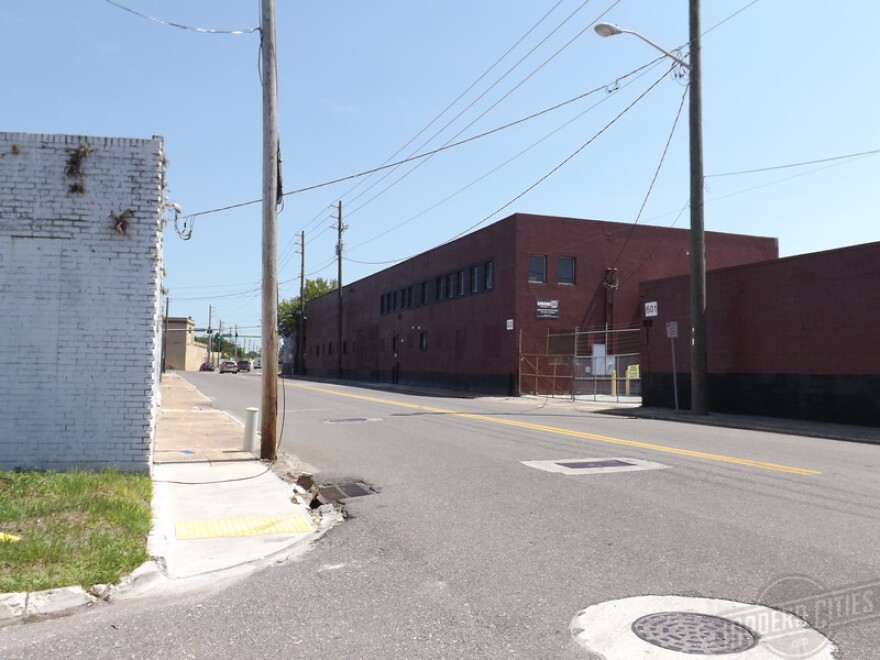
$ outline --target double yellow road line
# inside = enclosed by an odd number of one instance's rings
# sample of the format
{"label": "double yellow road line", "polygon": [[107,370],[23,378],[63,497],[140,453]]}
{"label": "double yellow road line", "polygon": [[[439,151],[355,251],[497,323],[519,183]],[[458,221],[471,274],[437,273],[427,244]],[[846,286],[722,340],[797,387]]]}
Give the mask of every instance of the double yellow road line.
{"label": "double yellow road line", "polygon": [[490,423],[580,439],[600,442],[712,461],[735,464],[753,468],[806,476],[819,475],[820,471],[706,452],[698,451],[595,434],[556,427],[471,413],[462,412],[408,403],[294,383],[284,383],[293,387],[325,394],[432,413],[455,416]]}

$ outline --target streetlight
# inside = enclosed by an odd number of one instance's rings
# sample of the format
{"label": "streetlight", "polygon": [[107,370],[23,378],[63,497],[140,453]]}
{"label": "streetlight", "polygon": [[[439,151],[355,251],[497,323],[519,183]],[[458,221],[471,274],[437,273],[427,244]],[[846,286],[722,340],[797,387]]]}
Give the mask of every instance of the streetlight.
{"label": "streetlight", "polygon": [[594,28],[598,35],[605,37],[621,34],[632,34],[683,66],[689,71],[690,183],[690,233],[691,243],[690,266],[691,378],[691,412],[695,415],[706,415],[708,411],[708,384],[706,328],[706,278],[704,218],[702,138],[700,15],[700,0],[689,0],[689,64],[638,33],[609,23],[598,23]]}
{"label": "streetlight", "polygon": [[620,34],[630,34],[638,38],[647,43],[662,53],[687,69],[691,67],[684,61],[669,51],[666,50],[643,35],[637,32],[623,28],[611,23],[600,22],[595,25],[594,29],[596,33],[603,37],[613,36]]}

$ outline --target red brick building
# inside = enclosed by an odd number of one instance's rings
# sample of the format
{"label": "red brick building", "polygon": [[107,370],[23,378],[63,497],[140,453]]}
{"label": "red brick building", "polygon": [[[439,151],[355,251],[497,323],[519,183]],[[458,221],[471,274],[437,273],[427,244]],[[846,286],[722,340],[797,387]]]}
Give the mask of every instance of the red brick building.
{"label": "red brick building", "polygon": [[[707,273],[707,328],[709,407],[711,411],[795,418],[851,424],[880,425],[880,353],[877,336],[880,325],[880,243],[874,243],[717,270]],[[673,407],[671,346],[665,332],[667,321],[677,321],[681,330],[676,349],[676,370],[680,405],[686,409],[690,403],[690,354],[685,338],[689,324],[689,282],[686,276],[642,283],[640,290],[641,302],[656,302],[658,314],[642,334],[642,385],[643,405]]]}
{"label": "red brick building", "polygon": [[[642,326],[639,282],[689,272],[689,230],[569,218],[517,214],[344,287],[342,346],[337,345],[337,292],[312,300],[307,306],[307,328],[304,355],[309,376],[336,377],[338,352],[342,350],[342,376],[350,379],[446,387],[478,392],[510,393],[517,374],[520,353],[547,353],[548,332]],[[777,239],[706,232],[707,267],[717,268],[777,258]]]}

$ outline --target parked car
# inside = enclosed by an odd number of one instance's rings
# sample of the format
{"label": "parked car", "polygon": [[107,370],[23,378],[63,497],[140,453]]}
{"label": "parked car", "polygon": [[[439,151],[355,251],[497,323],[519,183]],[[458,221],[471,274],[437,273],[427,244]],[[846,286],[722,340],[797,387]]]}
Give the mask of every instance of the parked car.
{"label": "parked car", "polygon": [[256,369],[261,369],[261,360],[260,358],[256,358],[253,362],[253,367],[256,371]]}
{"label": "parked car", "polygon": [[225,360],[220,363],[219,370],[221,374],[226,373],[238,373],[239,369],[238,365],[235,361],[229,360]]}
{"label": "parked car", "polygon": [[202,364],[201,363],[199,370],[200,371],[209,371],[213,372],[215,369],[214,363],[206,362]]}
{"label": "parked car", "polygon": [[251,372],[251,364],[249,360],[240,360],[237,364],[240,372]]}

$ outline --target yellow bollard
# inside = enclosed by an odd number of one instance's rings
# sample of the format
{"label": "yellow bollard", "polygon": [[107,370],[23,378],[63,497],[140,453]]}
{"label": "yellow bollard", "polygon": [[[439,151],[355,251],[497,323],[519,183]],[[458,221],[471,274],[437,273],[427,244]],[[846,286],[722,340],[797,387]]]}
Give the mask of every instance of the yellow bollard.
{"label": "yellow bollard", "polygon": [[625,380],[626,386],[626,396],[630,396],[631,390],[631,379],[640,379],[639,368],[639,364],[631,365],[627,367]]}

